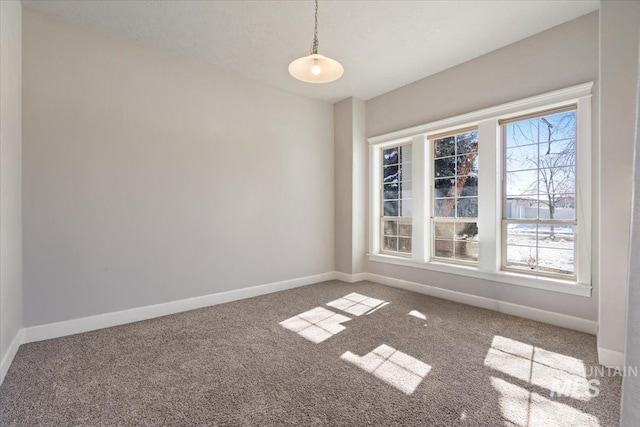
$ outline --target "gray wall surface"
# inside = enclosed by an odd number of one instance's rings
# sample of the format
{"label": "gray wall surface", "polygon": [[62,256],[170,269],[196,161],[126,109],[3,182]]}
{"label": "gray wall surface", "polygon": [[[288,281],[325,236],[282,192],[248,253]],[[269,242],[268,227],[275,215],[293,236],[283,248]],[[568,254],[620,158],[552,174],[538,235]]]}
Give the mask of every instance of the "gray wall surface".
{"label": "gray wall surface", "polygon": [[[592,13],[439,73],[367,101],[367,136],[369,137],[485,108],[590,81],[595,81],[593,104],[593,142],[595,150],[598,138],[598,13]],[[598,320],[598,285],[597,278],[598,242],[597,236],[598,212],[594,208],[592,238],[593,247],[592,256],[593,296],[589,298],[424,270],[369,261],[366,268],[369,272],[550,311],[574,316],[594,321]],[[597,206],[597,150],[593,151],[594,206]]]}
{"label": "gray wall surface", "polygon": [[24,272],[25,326],[37,325],[334,271],[334,197],[333,106],[225,73],[216,69],[30,11],[24,11]]}
{"label": "gray wall surface", "polygon": [[335,205],[335,261],[336,271],[353,274],[352,256],[352,223],[351,219],[353,214],[352,208],[353,192],[352,180],[353,164],[353,98],[348,98],[334,105],[334,160],[335,176],[334,183]]}
{"label": "gray wall surface", "polygon": [[0,361],[4,359],[11,343],[22,326],[22,144],[22,8],[19,1],[4,1],[0,1],[0,159]]}
{"label": "gray wall surface", "polygon": [[600,208],[601,236],[600,282],[602,286],[600,297],[598,347],[624,353],[629,260],[630,227],[633,172],[633,151],[635,139],[635,127],[637,100],[638,50],[640,23],[640,2],[626,1],[602,1],[600,13],[600,62],[601,96],[600,101],[601,121],[600,125],[601,153],[601,204]]}
{"label": "gray wall surface", "polygon": [[364,272],[366,236],[365,220],[367,213],[366,207],[367,171],[367,153],[365,133],[365,101],[355,98],[348,98],[334,105],[335,185],[335,237],[336,271],[352,274]]}
{"label": "gray wall surface", "polygon": [[[630,273],[628,294],[627,331],[626,339],[625,366],[640,367],[640,231],[640,108],[636,108],[635,162],[634,167],[634,186],[633,209],[630,255]],[[622,406],[622,427],[634,427],[640,424],[640,376],[628,376],[623,379]],[[637,106],[640,106],[640,92],[637,99]]]}

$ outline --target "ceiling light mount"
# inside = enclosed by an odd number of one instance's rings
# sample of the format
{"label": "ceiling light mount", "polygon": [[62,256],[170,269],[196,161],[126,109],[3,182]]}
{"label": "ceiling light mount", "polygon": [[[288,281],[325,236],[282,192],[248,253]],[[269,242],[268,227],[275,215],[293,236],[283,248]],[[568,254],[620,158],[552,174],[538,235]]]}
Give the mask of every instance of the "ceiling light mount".
{"label": "ceiling light mount", "polygon": [[310,55],[296,59],[289,66],[289,73],[295,78],[304,82],[311,83],[328,83],[338,79],[344,74],[344,67],[338,62],[325,56],[318,54],[318,0],[315,0],[315,26],[313,43]]}

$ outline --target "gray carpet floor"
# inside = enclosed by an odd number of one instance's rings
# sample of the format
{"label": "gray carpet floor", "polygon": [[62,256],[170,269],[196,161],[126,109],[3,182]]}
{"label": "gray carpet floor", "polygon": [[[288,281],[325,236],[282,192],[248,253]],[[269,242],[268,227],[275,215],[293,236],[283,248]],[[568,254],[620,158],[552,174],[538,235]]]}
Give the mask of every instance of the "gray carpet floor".
{"label": "gray carpet floor", "polygon": [[[597,362],[595,336],[367,282],[349,284],[333,281],[131,324],[21,346],[0,390],[0,426],[126,426],[311,425],[352,426],[370,425],[447,426],[455,425],[496,426],[609,426],[618,425],[621,378],[591,371]],[[550,396],[557,384],[565,385],[564,394]]]}

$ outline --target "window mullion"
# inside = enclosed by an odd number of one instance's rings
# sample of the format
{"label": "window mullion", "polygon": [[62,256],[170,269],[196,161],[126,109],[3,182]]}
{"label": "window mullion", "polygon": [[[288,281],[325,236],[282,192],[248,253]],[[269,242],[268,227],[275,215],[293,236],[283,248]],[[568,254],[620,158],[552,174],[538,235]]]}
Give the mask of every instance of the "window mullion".
{"label": "window mullion", "polygon": [[427,226],[428,216],[427,202],[429,199],[429,186],[427,185],[427,155],[428,151],[425,136],[419,135],[412,138],[412,192],[413,202],[412,235],[412,259],[421,262],[428,260],[429,252],[427,233],[429,229]]}
{"label": "window mullion", "polygon": [[499,135],[498,119],[482,120],[478,125],[478,141],[479,157],[482,163],[478,171],[478,229],[479,253],[478,266],[479,270],[494,272],[500,270],[501,256],[501,247],[500,243],[501,229],[501,205],[500,200],[502,192],[500,174],[501,169]]}

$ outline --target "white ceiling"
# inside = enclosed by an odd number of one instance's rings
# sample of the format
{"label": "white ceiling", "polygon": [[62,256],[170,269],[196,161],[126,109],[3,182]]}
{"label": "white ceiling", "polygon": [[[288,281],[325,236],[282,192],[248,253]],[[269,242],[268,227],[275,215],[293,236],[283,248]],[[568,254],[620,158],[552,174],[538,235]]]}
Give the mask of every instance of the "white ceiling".
{"label": "white ceiling", "polygon": [[309,53],[312,41],[314,5],[312,1],[116,1],[22,0],[25,7],[60,16],[72,21],[194,59],[205,61],[233,73],[301,94],[332,102],[353,96],[366,100],[596,10],[600,7],[598,0],[425,1],[319,1],[319,53],[333,58],[345,65],[344,77],[333,84],[313,85],[296,81],[288,74],[287,67],[292,60]]}

